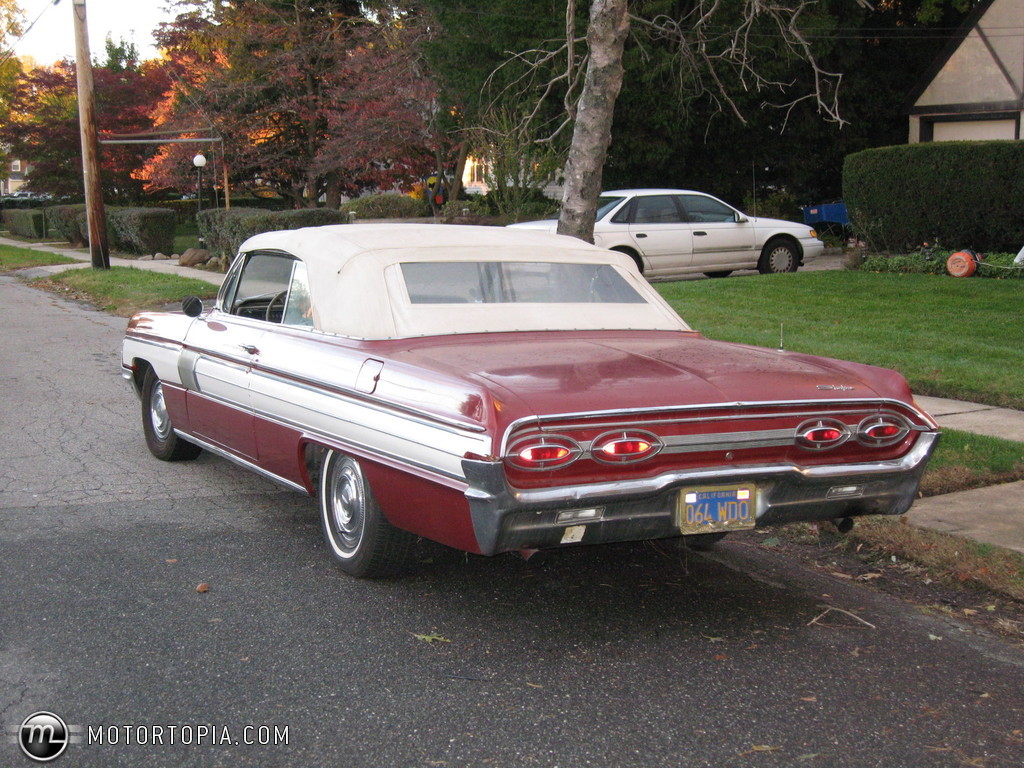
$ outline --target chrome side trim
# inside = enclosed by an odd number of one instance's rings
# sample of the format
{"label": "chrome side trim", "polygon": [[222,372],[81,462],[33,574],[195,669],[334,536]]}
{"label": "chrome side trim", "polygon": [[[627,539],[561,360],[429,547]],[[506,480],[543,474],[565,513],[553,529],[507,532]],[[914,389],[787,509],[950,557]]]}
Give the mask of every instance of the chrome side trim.
{"label": "chrome side trim", "polygon": [[403,417],[411,417],[410,420],[432,427],[443,426],[448,431],[454,434],[466,432],[484,433],[487,427],[477,424],[472,424],[427,413],[414,409],[400,406],[390,405],[378,399],[371,399],[363,394],[357,394],[352,390],[331,385],[311,379],[299,378],[269,369],[254,366],[252,373],[255,378],[261,378],[318,395],[325,395],[342,399],[348,403],[389,415],[399,414]]}
{"label": "chrome side trim", "polygon": [[184,440],[195,444],[209,452],[234,463],[288,489],[308,495],[306,488],[302,486],[265,470],[255,464],[191,434],[185,433],[175,429],[175,433]]}

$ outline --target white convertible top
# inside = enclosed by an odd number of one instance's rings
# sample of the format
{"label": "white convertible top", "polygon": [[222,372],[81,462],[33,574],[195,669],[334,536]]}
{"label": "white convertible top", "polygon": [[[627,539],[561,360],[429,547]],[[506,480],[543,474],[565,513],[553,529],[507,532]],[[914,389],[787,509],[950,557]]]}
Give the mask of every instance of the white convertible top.
{"label": "white convertible top", "polygon": [[[282,251],[306,263],[315,328],[323,331],[363,339],[404,338],[418,336],[501,331],[627,329],[690,330],[686,324],[637,271],[629,255],[605,250],[571,237],[500,227],[394,223],[333,225],[263,233],[247,239],[239,252]],[[503,262],[610,265],[643,300],[630,303],[599,302],[595,303],[416,303],[410,297],[402,271],[402,264],[440,262]]]}

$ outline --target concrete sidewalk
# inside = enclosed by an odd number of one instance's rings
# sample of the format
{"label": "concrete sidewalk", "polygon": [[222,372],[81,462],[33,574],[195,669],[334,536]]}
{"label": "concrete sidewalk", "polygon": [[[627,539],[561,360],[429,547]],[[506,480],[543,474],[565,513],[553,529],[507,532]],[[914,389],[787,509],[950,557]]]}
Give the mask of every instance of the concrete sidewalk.
{"label": "concrete sidewalk", "polygon": [[[26,270],[23,274],[32,277],[57,273],[68,269],[90,267],[92,257],[87,249],[52,243],[29,243],[0,237],[0,244],[55,253],[82,263],[47,266]],[[224,274],[179,265],[177,259],[157,260],[147,260],[115,257],[111,256],[109,260],[111,266],[135,267],[163,273],[198,279],[219,286],[223,280]]]}
{"label": "concrete sidewalk", "polygon": [[[984,543],[993,544],[1024,553],[1024,481],[931,497],[917,500],[907,516],[912,524],[962,536]],[[1024,442],[1024,412],[954,400],[920,396],[915,398],[918,404],[933,416],[941,427]]]}
{"label": "concrete sidewalk", "polygon": [[[1024,553],[1024,481],[917,500],[908,514],[909,521],[913,524],[963,536],[985,543],[993,544]],[[932,415],[941,427],[997,437],[1024,443],[1024,412],[960,401],[921,396],[916,398],[918,404]],[[111,266],[130,266],[200,279],[219,286],[224,274],[179,266],[176,260],[147,261],[110,257]],[[54,252],[83,262],[69,268],[89,266],[90,261],[89,251],[46,243],[29,244],[0,237],[0,243]],[[817,269],[841,268],[841,257],[822,260]],[[35,268],[32,273],[44,275],[67,269],[68,265]]]}

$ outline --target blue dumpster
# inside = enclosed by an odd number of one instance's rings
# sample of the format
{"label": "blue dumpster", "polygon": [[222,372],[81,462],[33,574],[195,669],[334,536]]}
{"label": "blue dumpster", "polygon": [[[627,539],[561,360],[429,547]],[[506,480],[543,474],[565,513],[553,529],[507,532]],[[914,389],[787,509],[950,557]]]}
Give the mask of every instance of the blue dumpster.
{"label": "blue dumpster", "polygon": [[844,225],[849,225],[849,219],[845,203],[841,202],[831,203],[808,206],[803,208],[803,217],[804,223],[809,224],[829,223],[834,224]]}

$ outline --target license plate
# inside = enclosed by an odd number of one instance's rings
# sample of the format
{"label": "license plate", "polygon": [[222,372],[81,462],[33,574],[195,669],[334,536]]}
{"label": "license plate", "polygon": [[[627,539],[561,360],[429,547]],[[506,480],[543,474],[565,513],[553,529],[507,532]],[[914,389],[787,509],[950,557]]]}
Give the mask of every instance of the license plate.
{"label": "license plate", "polygon": [[732,531],[753,528],[756,522],[756,487],[752,485],[705,487],[685,489],[678,495],[677,508],[680,530],[684,535]]}

